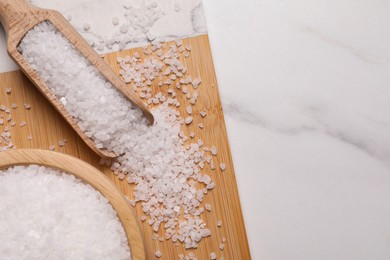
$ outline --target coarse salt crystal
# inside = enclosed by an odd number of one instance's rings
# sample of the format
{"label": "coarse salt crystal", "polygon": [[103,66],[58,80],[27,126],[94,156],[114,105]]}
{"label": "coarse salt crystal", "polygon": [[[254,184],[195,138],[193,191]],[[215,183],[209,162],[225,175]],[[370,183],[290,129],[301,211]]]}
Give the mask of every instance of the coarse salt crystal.
{"label": "coarse salt crystal", "polygon": [[155,253],[155,255],[158,259],[159,258],[163,255],[162,254],[158,249]]}
{"label": "coarse salt crystal", "polygon": [[112,20],[112,24],[116,26],[117,25],[119,24],[119,18],[117,17],[113,17]]}
{"label": "coarse salt crystal", "polygon": [[212,146],[210,150],[212,154],[213,155],[217,155],[217,148],[214,146]]}
{"label": "coarse salt crystal", "polygon": [[193,119],[193,117],[187,117],[185,120],[185,124],[189,125],[190,124],[192,123]]}
{"label": "coarse salt crystal", "polygon": [[186,107],[186,111],[190,116],[193,112],[192,106],[188,106]]}

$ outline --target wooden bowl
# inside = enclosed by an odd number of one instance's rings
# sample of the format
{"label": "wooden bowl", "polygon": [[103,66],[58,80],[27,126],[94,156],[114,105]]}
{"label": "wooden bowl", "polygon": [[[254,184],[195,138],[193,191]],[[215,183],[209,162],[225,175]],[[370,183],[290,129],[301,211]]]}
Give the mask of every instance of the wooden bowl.
{"label": "wooden bowl", "polygon": [[30,165],[32,164],[45,166],[59,170],[73,175],[93,187],[109,200],[116,212],[123,226],[128,239],[132,259],[145,259],[144,245],[140,227],[134,211],[130,206],[118,188],[101,172],[87,163],[77,158],[63,154],[49,151],[34,149],[17,149],[9,151],[0,152],[0,169],[3,169],[19,165]]}

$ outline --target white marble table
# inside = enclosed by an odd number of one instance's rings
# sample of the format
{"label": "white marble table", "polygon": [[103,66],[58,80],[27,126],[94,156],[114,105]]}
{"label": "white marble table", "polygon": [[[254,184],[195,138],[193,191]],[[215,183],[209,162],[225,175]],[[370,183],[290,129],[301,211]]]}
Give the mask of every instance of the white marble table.
{"label": "white marble table", "polygon": [[[238,1],[215,0],[203,2],[224,109],[251,251],[254,259],[288,260],[339,259],[368,259],[385,260],[390,259],[390,9],[390,2],[379,0],[298,0],[294,1],[278,0]],[[73,15],[75,24],[85,18],[93,26],[102,22],[104,10],[115,10],[115,1],[91,0],[76,1],[36,0],[36,4],[56,8],[65,13]],[[202,30],[195,32],[190,13],[199,1],[176,0],[184,11],[182,21],[171,33],[157,28],[154,33],[171,37],[192,35],[203,32],[201,21],[198,27]],[[0,52],[0,71],[13,69],[1,47]],[[178,19],[170,18],[173,13],[165,15],[174,25]],[[5,40],[1,34],[0,42]]]}

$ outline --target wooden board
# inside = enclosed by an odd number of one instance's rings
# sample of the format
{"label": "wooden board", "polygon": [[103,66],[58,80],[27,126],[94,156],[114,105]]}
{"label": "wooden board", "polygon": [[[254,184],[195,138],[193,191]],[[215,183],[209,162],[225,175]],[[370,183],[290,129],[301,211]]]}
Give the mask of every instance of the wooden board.
{"label": "wooden board", "polygon": [[[188,74],[202,79],[202,83],[198,90],[199,98],[194,109],[194,121],[190,126],[183,125],[182,129],[187,135],[191,131],[196,132],[196,137],[201,138],[208,147],[215,145],[219,151],[215,160],[216,170],[212,171],[207,164],[203,171],[210,175],[217,186],[205,196],[203,203],[209,203],[212,207],[211,213],[206,211],[202,216],[212,232],[212,236],[202,240],[197,249],[185,250],[182,244],[175,246],[170,239],[162,242],[153,239],[153,232],[151,228],[146,222],[142,223],[147,259],[155,259],[154,253],[157,249],[161,251],[163,255],[160,259],[178,259],[179,254],[187,255],[192,252],[200,259],[210,259],[210,253],[215,252],[218,258],[223,257],[227,259],[251,259],[250,255],[233,166],[217,84],[209,43],[207,35],[203,35],[183,40],[184,45],[190,45],[192,50],[189,58],[180,57],[182,62],[188,70]],[[126,195],[131,196],[132,186],[118,179],[109,168],[99,166],[99,157],[90,150],[61,116],[51,106],[39,92],[20,71],[0,74],[0,104],[10,108],[13,102],[19,106],[15,109],[11,109],[11,114],[17,124],[10,128],[12,141],[17,148],[34,148],[49,149],[50,145],[55,145],[55,150],[75,156],[91,164],[104,172],[121,190]],[[105,55],[105,59],[118,73],[119,69],[115,59],[136,52],[142,55],[142,48]],[[219,246],[224,236],[226,239],[225,248],[220,251]],[[63,147],[58,147],[58,141],[67,139],[67,144]],[[226,164],[226,171],[221,171],[218,166],[222,162]],[[155,93],[159,91],[166,92],[161,87],[152,86]],[[179,101],[184,104],[186,99],[183,95],[178,94]],[[24,103],[31,104],[31,109],[27,110],[22,107]],[[202,110],[206,111],[207,115],[204,119],[198,113]],[[185,106],[180,106],[179,110],[185,117]],[[5,94],[5,89],[9,87],[13,90],[11,94]],[[137,205],[136,210],[141,217],[141,206]],[[205,123],[203,130],[198,127],[199,122]],[[222,220],[222,227],[217,227],[217,220]],[[0,126],[0,131],[3,131],[8,122]],[[20,127],[19,122],[26,121],[26,126]],[[27,135],[31,135],[32,140],[27,139]],[[159,235],[163,235],[161,229]],[[0,115],[4,113],[0,111]]]}

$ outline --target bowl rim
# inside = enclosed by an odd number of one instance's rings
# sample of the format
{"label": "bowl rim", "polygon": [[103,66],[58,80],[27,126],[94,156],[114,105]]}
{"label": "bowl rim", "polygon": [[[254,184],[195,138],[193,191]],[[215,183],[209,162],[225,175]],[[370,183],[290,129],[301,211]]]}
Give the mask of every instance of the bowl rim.
{"label": "bowl rim", "polygon": [[97,190],[110,202],[117,214],[126,234],[132,259],[141,260],[145,259],[145,255],[144,240],[138,219],[134,210],[129,204],[119,189],[109,178],[96,168],[78,158],[65,154],[51,151],[36,149],[15,149],[1,152],[0,153],[0,170],[19,165],[40,165],[59,170],[73,175]]}

